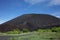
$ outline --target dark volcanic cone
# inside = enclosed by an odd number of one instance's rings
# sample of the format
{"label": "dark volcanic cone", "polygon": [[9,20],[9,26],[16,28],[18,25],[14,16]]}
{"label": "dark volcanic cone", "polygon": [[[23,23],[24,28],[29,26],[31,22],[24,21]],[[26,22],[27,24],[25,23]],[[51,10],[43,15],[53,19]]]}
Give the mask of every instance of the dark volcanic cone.
{"label": "dark volcanic cone", "polygon": [[3,32],[10,31],[17,28],[18,29],[20,30],[27,29],[31,31],[32,31],[36,30],[40,28],[45,29],[54,27],[59,26],[60,26],[60,19],[50,15],[46,14],[25,14],[23,15],[9,21],[4,23],[1,25],[0,26],[0,31]]}

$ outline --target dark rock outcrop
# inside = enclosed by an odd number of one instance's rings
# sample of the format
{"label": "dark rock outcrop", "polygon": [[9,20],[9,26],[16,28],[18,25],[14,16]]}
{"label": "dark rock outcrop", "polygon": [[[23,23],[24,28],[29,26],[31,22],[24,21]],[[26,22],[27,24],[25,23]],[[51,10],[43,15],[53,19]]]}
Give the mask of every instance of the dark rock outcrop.
{"label": "dark rock outcrop", "polygon": [[5,32],[10,31],[17,28],[17,29],[22,30],[26,28],[27,29],[31,31],[32,31],[36,30],[40,28],[45,29],[54,27],[59,26],[60,26],[60,19],[50,15],[46,14],[24,14],[24,15],[17,17],[16,18],[4,23],[1,25],[0,26],[0,30],[1,32]]}

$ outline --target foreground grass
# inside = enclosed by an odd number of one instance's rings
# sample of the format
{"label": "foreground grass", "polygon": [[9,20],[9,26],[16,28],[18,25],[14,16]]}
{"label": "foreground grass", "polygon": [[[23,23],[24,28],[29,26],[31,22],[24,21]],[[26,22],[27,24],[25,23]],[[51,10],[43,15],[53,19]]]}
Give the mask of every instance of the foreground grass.
{"label": "foreground grass", "polygon": [[29,30],[25,29],[22,31],[17,30],[19,29],[15,29],[15,30],[4,33],[0,33],[0,37],[2,37],[3,39],[0,38],[0,40],[56,40],[60,40],[60,27],[57,28],[55,27],[51,29],[38,29],[37,31],[29,32]]}
{"label": "foreground grass", "polygon": [[50,32],[40,32],[42,33],[36,32],[32,32],[34,33],[25,34],[25,36],[17,37],[18,38],[14,37],[16,38],[11,38],[11,40],[60,40],[59,37],[60,39],[60,34],[58,33],[52,32],[54,33]]}
{"label": "foreground grass", "polygon": [[[15,34],[6,34],[2,36],[0,36],[1,37],[5,40],[56,40],[60,40],[59,37],[60,39],[60,33],[58,32],[59,33],[55,32],[29,32],[27,33]],[[5,39],[4,38],[5,36]],[[8,37],[8,38],[7,39],[7,37]],[[2,40],[2,39],[1,38],[1,40]]]}

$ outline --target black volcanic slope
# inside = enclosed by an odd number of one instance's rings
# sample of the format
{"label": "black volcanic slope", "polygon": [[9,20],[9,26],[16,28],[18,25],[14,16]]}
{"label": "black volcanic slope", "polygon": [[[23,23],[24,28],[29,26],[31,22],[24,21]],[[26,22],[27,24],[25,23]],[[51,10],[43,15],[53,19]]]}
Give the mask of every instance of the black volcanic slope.
{"label": "black volcanic slope", "polygon": [[60,26],[60,19],[50,15],[46,14],[24,14],[24,15],[17,17],[16,18],[4,23],[1,25],[0,26],[0,30],[1,32],[5,32],[10,31],[17,28],[17,29],[21,30],[25,29],[29,29],[31,31],[36,30],[40,28],[44,29],[51,28],[55,26]]}

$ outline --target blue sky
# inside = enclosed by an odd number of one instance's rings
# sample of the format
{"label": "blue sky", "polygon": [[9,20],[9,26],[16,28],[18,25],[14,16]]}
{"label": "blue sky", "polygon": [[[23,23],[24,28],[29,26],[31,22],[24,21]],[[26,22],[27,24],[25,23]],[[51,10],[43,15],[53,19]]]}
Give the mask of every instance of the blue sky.
{"label": "blue sky", "polygon": [[49,14],[57,17],[60,18],[60,0],[0,0],[0,24],[1,24],[16,17],[24,14],[32,13],[45,14]]}

